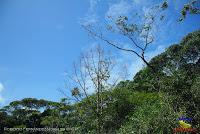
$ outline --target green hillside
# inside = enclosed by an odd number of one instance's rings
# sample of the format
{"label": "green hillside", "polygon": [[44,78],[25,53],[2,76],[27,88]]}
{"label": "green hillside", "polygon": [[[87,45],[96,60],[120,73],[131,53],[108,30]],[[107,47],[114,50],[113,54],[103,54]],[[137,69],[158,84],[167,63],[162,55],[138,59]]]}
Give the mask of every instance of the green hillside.
{"label": "green hillside", "polygon": [[[92,134],[100,133],[117,134],[171,134],[174,128],[179,127],[178,118],[182,116],[192,118],[192,121],[189,121],[193,128],[200,129],[200,31],[196,31],[185,36],[179,44],[173,44],[162,53],[152,58],[149,63],[155,70],[147,66],[137,73],[132,80],[123,81],[119,82],[116,86],[99,94],[94,94],[82,99],[80,102],[70,102],[66,97],[59,102],[54,102],[46,100],[40,100],[32,98],[25,98],[22,100],[12,102],[7,106],[0,109],[0,133],[13,133],[33,133],[34,130],[25,131],[26,128],[54,128],[51,132],[57,133]],[[102,104],[101,114],[97,111],[93,110],[97,108],[97,104],[91,102],[95,102],[96,95],[100,95]],[[18,131],[9,131],[4,128],[19,128]],[[59,131],[55,129],[56,128],[64,128]],[[40,131],[36,131],[34,133],[43,133]]]}

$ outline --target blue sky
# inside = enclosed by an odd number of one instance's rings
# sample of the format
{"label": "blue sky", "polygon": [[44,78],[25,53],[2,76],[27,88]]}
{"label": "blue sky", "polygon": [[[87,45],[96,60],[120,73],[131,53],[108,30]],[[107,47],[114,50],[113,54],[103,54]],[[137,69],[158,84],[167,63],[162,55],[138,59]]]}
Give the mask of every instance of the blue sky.
{"label": "blue sky", "polygon": [[[64,72],[72,70],[72,64],[79,58],[79,54],[98,41],[88,38],[87,32],[82,29],[80,23],[99,23],[104,21],[106,14],[113,13],[112,15],[118,15],[130,13],[133,7],[139,11],[148,7],[152,2],[148,0],[68,0],[1,0],[0,3],[0,106],[7,104],[11,101],[28,97],[42,98],[54,101],[58,101],[64,96],[56,90],[64,87]],[[149,50],[147,54],[150,58],[153,56],[158,54],[171,44],[179,42],[184,35],[195,30],[199,29],[200,24],[200,20],[199,16],[189,16],[183,23],[179,24],[175,21],[179,15],[178,11],[181,7],[180,1],[174,0],[175,1],[170,1],[171,5],[169,13],[169,20],[161,28],[163,32],[160,35],[159,39],[152,49]],[[119,52],[114,52],[123,57],[119,60],[123,60],[128,63],[130,72],[134,72],[132,75],[138,71],[143,66],[142,62],[135,57]]]}

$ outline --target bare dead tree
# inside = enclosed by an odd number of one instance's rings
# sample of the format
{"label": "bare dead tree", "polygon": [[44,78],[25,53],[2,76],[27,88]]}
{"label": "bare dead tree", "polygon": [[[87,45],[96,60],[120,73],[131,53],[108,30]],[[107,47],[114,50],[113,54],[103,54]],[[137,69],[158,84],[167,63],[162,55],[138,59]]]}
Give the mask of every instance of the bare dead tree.
{"label": "bare dead tree", "polygon": [[[113,72],[114,70],[117,66],[115,62],[113,57],[108,53],[104,52],[104,50],[98,45],[96,48],[92,49],[86,53],[82,55],[79,61],[79,63],[74,64],[73,68],[74,68],[73,74],[71,75],[67,75],[67,78],[71,80],[73,86],[75,86],[71,89],[71,93],[77,102],[81,101],[83,99],[87,99],[89,102],[87,106],[84,106],[88,108],[97,116],[97,130],[98,134],[103,133],[103,122],[102,117],[103,113],[104,101],[103,92],[108,92],[116,85],[119,80],[121,80],[122,76],[117,76],[115,71],[115,78],[112,77]],[[90,99],[90,97],[94,92],[95,94],[95,99]],[[122,72],[126,72],[125,70]],[[125,73],[124,76],[126,75]],[[96,105],[95,107],[93,106]]]}
{"label": "bare dead tree", "polygon": [[[115,36],[114,39],[125,37],[127,40],[126,45],[110,38],[101,32],[102,28],[98,29],[99,25],[99,23],[97,27],[94,25],[89,24],[85,25],[81,25],[91,36],[100,40],[111,46],[112,46],[119,50],[131,53],[135,55],[143,61],[147,66],[151,68],[154,73],[156,73],[155,67],[149,64],[148,60],[145,56],[147,50],[154,42],[156,38],[156,34],[154,33],[158,33],[159,25],[165,18],[166,15],[164,11],[169,7],[167,0],[162,0],[164,1],[159,4],[155,5],[150,8],[146,9],[145,13],[141,12],[136,12],[134,16],[133,17],[129,16],[121,16],[115,17],[111,16],[107,16],[109,22],[104,25],[103,27],[105,27],[107,32],[111,34],[111,36]],[[180,12],[180,16],[178,20],[182,21],[186,18],[187,14],[200,14],[200,8],[199,6],[200,2],[197,0],[189,0],[186,2],[184,2],[182,10]],[[131,43],[130,44],[127,48],[127,42]],[[166,24],[161,24],[164,25]]]}
{"label": "bare dead tree", "polygon": [[164,3],[154,6],[146,11],[146,13],[141,15],[137,13],[135,15],[133,19],[128,18],[130,17],[124,16],[120,16],[116,18],[112,17],[113,16],[108,16],[109,24],[106,24],[107,31],[113,33],[117,33],[117,34],[116,38],[120,38],[120,36],[124,37],[131,43],[128,47],[118,41],[114,41],[104,36],[102,32],[98,31],[96,31],[97,27],[90,25],[82,25],[82,26],[91,36],[99,39],[107,44],[112,46],[119,50],[132,53],[138,57],[148,66],[155,72],[155,70],[153,66],[149,64],[149,63],[145,55],[148,48],[154,41],[155,39],[155,35],[153,31],[156,29],[158,22],[163,20],[164,18],[163,12],[168,6],[168,5],[165,1]]}

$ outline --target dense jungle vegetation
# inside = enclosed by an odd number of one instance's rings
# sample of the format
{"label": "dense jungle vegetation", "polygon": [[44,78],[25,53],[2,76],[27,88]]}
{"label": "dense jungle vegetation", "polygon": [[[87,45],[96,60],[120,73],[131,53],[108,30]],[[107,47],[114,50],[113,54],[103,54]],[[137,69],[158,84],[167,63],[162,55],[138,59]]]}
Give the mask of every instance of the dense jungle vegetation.
{"label": "dense jungle vegetation", "polygon": [[[143,18],[136,13],[134,17],[138,17],[133,24],[130,16],[119,16],[114,19],[113,16],[108,16],[109,24],[105,26],[107,31],[112,33],[102,34],[100,31],[105,29],[98,30],[94,25],[83,25],[82,27],[93,37],[111,46],[116,49],[133,54],[146,65],[130,80],[121,80],[110,83],[110,78],[114,75],[111,70],[113,66],[113,63],[109,56],[104,53],[103,49],[99,47],[94,51],[92,51],[82,56],[78,65],[74,65],[74,75],[69,77],[72,81],[71,95],[61,91],[66,96],[57,102],[42,99],[30,98],[25,98],[21,100],[17,100],[12,102],[6,106],[0,108],[0,134],[27,134],[32,133],[85,134],[172,134],[174,128],[179,127],[178,118],[183,116],[193,119],[187,122],[191,124],[192,128],[200,129],[200,30],[198,29],[187,35],[177,44],[169,44],[167,49],[162,53],[154,57],[149,61],[146,57],[147,47],[154,42],[156,37],[154,33],[159,34],[157,24],[161,24],[164,28],[166,24],[162,22],[165,18],[165,14],[161,14],[170,7],[165,0],[161,5],[156,5],[149,9],[149,13],[142,14]],[[199,5],[195,6],[198,1],[192,0],[191,2],[184,4],[180,14],[179,23],[183,22],[188,15],[196,15],[200,13]],[[125,38],[131,47],[124,44],[122,46],[119,42]],[[112,38],[119,39],[118,42],[112,41]],[[93,92],[87,93],[92,88]],[[126,72],[122,68],[121,72]]]}
{"label": "dense jungle vegetation", "polygon": [[[10,104],[0,109],[0,133],[33,133],[33,132],[21,131],[18,132],[4,131],[4,127],[9,128],[65,128],[65,131],[57,131],[53,133],[72,133],[76,134],[95,133],[110,133],[127,134],[131,133],[152,134],[171,134],[174,128],[179,126],[177,118],[181,116],[189,117],[193,119],[190,123],[193,128],[200,128],[200,31],[198,30],[185,36],[179,44],[174,44],[167,48],[166,51],[152,58],[149,64],[154,68],[154,72],[149,66],[145,67],[136,74],[132,80],[121,81],[109,90],[104,90],[101,92],[92,94],[78,102],[70,102],[67,98],[63,98],[60,102],[54,102],[46,100],[40,100],[33,98],[25,98],[21,100],[11,102]],[[96,100],[97,95],[101,97],[101,102],[98,106]],[[101,115],[96,109],[100,105],[101,109]],[[78,93],[73,92],[75,97]]]}

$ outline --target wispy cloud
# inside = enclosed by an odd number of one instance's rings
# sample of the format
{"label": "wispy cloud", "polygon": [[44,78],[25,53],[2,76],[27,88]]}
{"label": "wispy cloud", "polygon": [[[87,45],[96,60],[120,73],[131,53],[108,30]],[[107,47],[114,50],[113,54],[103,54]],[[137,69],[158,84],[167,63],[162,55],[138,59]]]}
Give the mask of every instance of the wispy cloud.
{"label": "wispy cloud", "polygon": [[[149,15],[148,14],[150,11],[150,7],[148,6],[146,6],[150,3],[146,0],[135,0],[131,2],[130,1],[122,0],[120,2],[111,4],[108,10],[105,15],[106,16],[111,16],[114,18],[115,18],[121,15],[131,16],[134,12],[138,12],[141,16]],[[129,75],[128,79],[132,79],[135,74],[144,67],[146,66],[140,58],[134,55],[126,53],[127,52],[119,52],[120,58],[117,60],[122,63],[126,63],[128,67],[128,71],[127,69]],[[157,47],[155,48],[150,48],[148,52],[147,51],[145,56],[148,61],[155,56],[159,54],[165,50],[165,46],[163,45],[158,45],[153,47]],[[132,45],[125,43],[121,43],[126,45],[123,46],[126,48],[128,48]],[[154,28],[151,32],[151,35],[153,35],[157,32]],[[163,27],[163,29],[167,29],[167,27]],[[141,19],[142,22],[143,20],[143,18],[139,18]],[[161,37],[157,37],[155,38],[159,38]],[[145,23],[144,21],[143,23]],[[139,36],[138,38],[140,38]]]}
{"label": "wispy cloud", "polygon": [[4,99],[1,94],[1,93],[4,89],[4,85],[0,82],[0,102],[1,104],[4,100]]}
{"label": "wispy cloud", "polygon": [[143,3],[141,2],[145,0],[133,0],[135,4],[136,2],[138,4]]}
{"label": "wispy cloud", "polygon": [[2,92],[4,88],[3,84],[1,82],[0,84],[0,92]]}
{"label": "wispy cloud", "polygon": [[96,8],[98,4],[101,0],[89,0],[90,5],[89,6],[88,12],[86,14],[82,19],[81,17],[79,21],[81,25],[89,25],[96,24],[98,21],[98,17],[96,13]]}
{"label": "wispy cloud", "polygon": [[114,18],[119,16],[122,15],[127,15],[129,12],[131,8],[131,7],[130,3],[127,2],[123,0],[121,0],[119,3],[111,4],[106,14],[106,17],[109,16],[115,17]]}
{"label": "wispy cloud", "polygon": [[82,18],[80,20],[80,24],[85,25],[92,25],[97,23],[98,22],[98,18],[96,14],[89,14],[91,13],[87,14]]}
{"label": "wispy cloud", "polygon": [[149,3],[153,3],[153,1],[149,0],[133,0],[133,3],[138,5],[142,5],[145,6],[151,4]]}
{"label": "wispy cloud", "polygon": [[[141,21],[144,21],[142,16],[146,15],[150,12],[150,9],[153,5],[161,3],[159,1],[139,0],[127,1],[129,0],[116,0],[118,1],[113,1],[110,3],[108,10],[104,13],[104,17],[111,16],[115,18],[121,15],[124,15],[132,17],[135,13],[139,13],[141,16]],[[155,38],[151,48],[150,46],[147,51],[145,56],[148,61],[155,56],[159,54],[164,51],[167,45],[159,45],[167,42],[163,38],[167,36],[163,33],[167,33],[164,31],[169,31],[172,21],[172,19],[169,19],[165,21],[165,24],[162,23],[161,25],[157,26],[157,23],[151,32],[151,35],[155,37]],[[119,55],[118,61],[122,63],[126,63],[128,67],[128,72],[130,75],[129,79],[132,79],[135,74],[145,66],[146,66],[142,61],[142,60],[135,56],[128,54],[124,52],[119,52],[120,57]],[[92,15],[86,16],[86,20],[90,23],[96,23],[97,18],[96,11],[94,10],[100,0],[91,0],[90,3],[90,14],[92,11]],[[159,33],[159,35],[157,34],[155,33]]]}
{"label": "wispy cloud", "polygon": [[[141,70],[142,68],[146,66],[146,65],[140,58],[135,55],[134,55],[124,52],[121,51],[119,55],[121,56],[119,57],[122,57],[117,60],[124,62],[122,63],[126,63],[128,67],[127,72],[129,75],[130,76],[126,79],[130,79],[131,80],[137,72]],[[155,56],[163,52],[164,52],[165,48],[165,45],[158,45],[156,48],[156,49],[148,51],[145,56],[148,61],[149,61]]]}
{"label": "wispy cloud", "polygon": [[93,12],[94,12],[97,5],[101,0],[90,0],[90,11]]}

